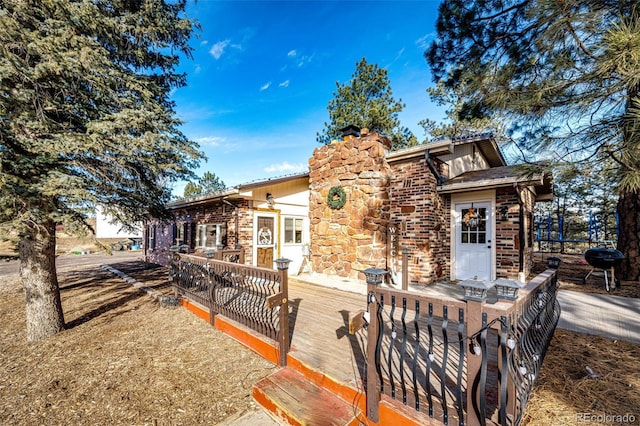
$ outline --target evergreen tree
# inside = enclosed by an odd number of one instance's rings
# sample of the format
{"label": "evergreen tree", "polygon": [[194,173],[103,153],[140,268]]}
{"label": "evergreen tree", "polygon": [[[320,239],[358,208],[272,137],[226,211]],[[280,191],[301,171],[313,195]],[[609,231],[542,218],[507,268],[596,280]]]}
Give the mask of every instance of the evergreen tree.
{"label": "evergreen tree", "polygon": [[417,123],[424,128],[429,140],[434,141],[443,138],[463,137],[488,132],[505,137],[504,125],[495,116],[489,117],[471,117],[463,111],[465,104],[463,99],[460,94],[463,91],[459,89],[446,89],[442,83],[438,83],[435,88],[431,87],[427,89],[430,99],[437,104],[448,108],[445,112],[446,116],[444,121],[438,121],[429,119],[425,119]]}
{"label": "evergreen tree", "polygon": [[0,186],[0,224],[5,229],[15,229],[19,237],[20,275],[25,290],[27,338],[33,342],[65,328],[55,267],[55,232],[57,223],[83,223],[87,213],[99,205],[122,224],[133,224],[149,216],[167,217],[165,206],[171,195],[167,183],[193,176],[189,169],[196,167],[202,155],[194,144],[179,131],[169,91],[185,84],[185,76],[175,72],[180,53],[190,55],[189,39],[194,25],[184,14],[185,0],[168,1],[160,0],[1,0],[0,5]]}
{"label": "evergreen tree", "polygon": [[594,159],[599,162],[598,153],[606,154],[618,165],[615,180],[619,197],[617,209],[620,219],[619,248],[627,257],[621,268],[622,279],[640,279],[640,163],[640,7],[636,0],[553,1],[541,0],[445,0],[440,6],[437,24],[438,38],[425,54],[436,80],[448,88],[461,88],[464,101],[464,111],[468,117],[483,117],[499,114],[510,121],[509,131],[523,149],[553,155],[555,160],[587,162]]}
{"label": "evergreen tree", "polygon": [[219,177],[212,173],[207,171],[203,175],[198,181],[197,183],[192,182],[188,182],[184,189],[184,197],[190,197],[218,192],[226,189],[226,185]]}
{"label": "evergreen tree", "polygon": [[401,126],[398,114],[405,106],[401,100],[396,101],[393,97],[387,71],[374,64],[368,64],[364,57],[358,63],[349,84],[336,83],[337,89],[327,108],[329,112],[330,123],[324,123],[324,130],[317,134],[317,141],[322,144],[329,144],[332,140],[340,138],[340,130],[350,125],[368,129],[390,137],[392,141],[393,149],[399,149],[419,144],[417,138],[406,128]]}

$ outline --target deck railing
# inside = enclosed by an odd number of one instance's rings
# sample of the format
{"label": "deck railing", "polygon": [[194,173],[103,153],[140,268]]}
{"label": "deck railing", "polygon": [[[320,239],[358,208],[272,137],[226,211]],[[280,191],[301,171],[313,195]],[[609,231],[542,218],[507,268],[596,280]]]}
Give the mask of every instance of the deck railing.
{"label": "deck railing", "polygon": [[210,321],[213,325],[215,316],[219,314],[238,322],[251,329],[277,342],[280,350],[280,365],[286,365],[286,355],[289,349],[288,302],[288,259],[277,260],[278,270],[250,266],[232,262],[178,253],[173,253],[170,260],[169,277],[175,292],[209,309]]}
{"label": "deck railing", "polygon": [[378,285],[368,283],[367,369],[366,378],[367,404],[367,417],[377,423],[381,396],[396,400],[445,424],[474,425],[494,424],[511,425],[519,424],[558,320],[560,311],[556,299],[557,283],[555,270],[548,270],[527,284],[516,301],[499,300],[490,304],[485,301],[461,300],[450,297],[431,297],[415,292],[382,288]]}

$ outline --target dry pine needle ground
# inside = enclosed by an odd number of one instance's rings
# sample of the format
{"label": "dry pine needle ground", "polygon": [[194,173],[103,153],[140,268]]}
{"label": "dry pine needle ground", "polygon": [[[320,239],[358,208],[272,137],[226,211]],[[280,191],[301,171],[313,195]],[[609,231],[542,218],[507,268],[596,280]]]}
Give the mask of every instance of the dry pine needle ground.
{"label": "dry pine needle ground", "polygon": [[[37,343],[26,343],[23,293],[17,275],[1,277],[0,334],[0,425],[115,425],[180,425],[215,424],[232,414],[252,408],[251,388],[256,381],[274,371],[276,367],[184,309],[167,309],[139,290],[101,270],[94,268],[89,270],[59,273],[65,318],[70,329]],[[162,281],[166,282],[165,271],[161,270]]]}
{"label": "dry pine needle ground", "polygon": [[[0,424],[17,425],[45,424],[50,425],[180,425],[215,424],[232,414],[252,409],[251,388],[256,381],[272,372],[276,367],[182,308],[168,309],[123,281],[98,268],[76,269],[59,271],[61,291],[68,329],[44,341],[30,344],[25,340],[24,299],[17,275],[0,277],[0,348]],[[619,415],[628,413],[634,415],[634,424],[640,424],[640,347],[629,343],[556,330],[523,420],[525,425],[577,425],[579,413]],[[149,286],[166,291],[166,269],[130,262],[114,266]],[[598,281],[583,285],[574,278],[582,276],[589,267],[577,262],[566,262],[561,266],[560,279],[562,288],[578,287],[577,291],[603,292]],[[636,296],[638,283],[624,283],[625,296]],[[590,377],[587,367],[598,377]]]}

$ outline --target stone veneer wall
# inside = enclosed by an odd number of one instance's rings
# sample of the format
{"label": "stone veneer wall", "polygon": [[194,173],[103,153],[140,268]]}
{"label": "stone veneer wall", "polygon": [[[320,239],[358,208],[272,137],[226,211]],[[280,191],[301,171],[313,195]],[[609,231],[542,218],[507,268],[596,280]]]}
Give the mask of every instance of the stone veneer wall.
{"label": "stone veneer wall", "polygon": [[[390,207],[388,187],[391,169],[385,160],[386,149],[390,148],[390,140],[374,133],[368,135],[337,142],[316,149],[309,160],[310,202],[309,208],[311,251],[310,261],[314,272],[344,277],[364,279],[364,275],[358,272],[371,267],[386,268],[386,233]],[[342,209],[333,209],[328,206],[327,197],[329,189],[335,186],[342,186],[348,199]]]}
{"label": "stone veneer wall", "polygon": [[399,234],[397,268],[401,272],[401,249],[405,247],[410,250],[408,259],[409,281],[418,284],[427,284],[448,279],[450,270],[450,196],[442,196],[437,193],[436,179],[423,158],[417,159],[410,159],[391,163],[394,177],[391,189],[391,196],[392,200],[391,215],[392,220],[398,224]]}

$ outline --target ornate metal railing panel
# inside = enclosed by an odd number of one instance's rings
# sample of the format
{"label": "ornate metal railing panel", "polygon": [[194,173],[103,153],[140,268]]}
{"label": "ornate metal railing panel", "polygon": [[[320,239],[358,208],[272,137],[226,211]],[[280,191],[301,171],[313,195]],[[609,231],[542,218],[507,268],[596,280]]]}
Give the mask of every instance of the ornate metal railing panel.
{"label": "ornate metal railing panel", "polygon": [[279,307],[271,308],[267,307],[267,298],[280,292],[281,275],[278,271],[187,255],[174,253],[171,260],[169,273],[171,282],[177,292],[198,303],[210,309],[212,317],[221,314],[242,324],[272,339],[276,339],[280,325],[279,320]]}
{"label": "ornate metal railing panel", "polygon": [[[542,365],[545,356],[559,319],[561,311],[556,297],[558,288],[556,274],[546,284],[537,290],[525,302],[522,313],[516,318],[512,316],[513,326],[511,331],[513,340],[507,340],[507,351],[509,375],[514,384],[515,392],[514,410],[511,424],[516,425],[520,424],[528,401]],[[502,424],[509,424],[510,418],[505,417],[500,419]],[[515,344],[513,350],[509,349]]]}
{"label": "ornate metal railing panel", "polygon": [[368,296],[377,303],[377,316],[378,325],[376,341],[375,369],[380,392],[445,424],[462,424],[464,420],[464,409],[466,393],[466,372],[465,355],[466,331],[464,303],[452,299],[449,304],[412,293],[386,290],[382,289]]}
{"label": "ornate metal railing panel", "polygon": [[483,301],[427,297],[418,293],[382,288],[376,284],[368,283],[368,301],[367,374],[366,378],[367,400],[367,416],[374,421],[378,420],[379,395],[383,394],[444,424],[497,424],[515,426],[520,424],[533,387],[560,316],[560,308],[556,298],[557,290],[557,271],[549,269],[532,280],[520,291],[520,296],[515,300],[490,303]]}

